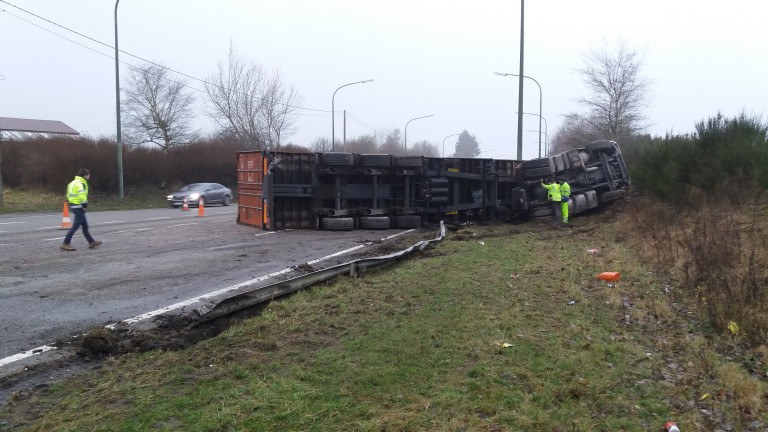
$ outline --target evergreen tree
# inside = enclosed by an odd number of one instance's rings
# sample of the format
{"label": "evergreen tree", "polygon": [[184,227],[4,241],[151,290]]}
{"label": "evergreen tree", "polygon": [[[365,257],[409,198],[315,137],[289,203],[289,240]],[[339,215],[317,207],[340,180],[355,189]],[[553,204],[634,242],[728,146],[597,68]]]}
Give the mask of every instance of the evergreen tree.
{"label": "evergreen tree", "polygon": [[479,156],[481,152],[478,141],[474,135],[470,135],[468,131],[464,130],[459,136],[457,143],[456,142],[454,157],[467,158],[471,158]]}

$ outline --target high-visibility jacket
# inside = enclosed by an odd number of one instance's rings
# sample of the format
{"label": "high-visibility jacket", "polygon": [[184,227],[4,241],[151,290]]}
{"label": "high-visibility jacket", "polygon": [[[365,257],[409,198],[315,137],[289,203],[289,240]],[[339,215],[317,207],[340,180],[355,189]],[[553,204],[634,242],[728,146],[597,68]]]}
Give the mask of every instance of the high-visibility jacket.
{"label": "high-visibility jacket", "polygon": [[76,176],[73,181],[68,184],[67,189],[67,199],[70,204],[70,207],[76,208],[88,203],[88,182],[82,177]]}
{"label": "high-visibility jacket", "polygon": [[561,196],[565,197],[569,197],[571,194],[571,190],[570,185],[566,182],[564,181],[560,186],[560,192]]}
{"label": "high-visibility jacket", "polygon": [[560,202],[561,200],[560,186],[556,183],[546,184],[542,181],[542,185],[548,192],[548,200],[551,201]]}

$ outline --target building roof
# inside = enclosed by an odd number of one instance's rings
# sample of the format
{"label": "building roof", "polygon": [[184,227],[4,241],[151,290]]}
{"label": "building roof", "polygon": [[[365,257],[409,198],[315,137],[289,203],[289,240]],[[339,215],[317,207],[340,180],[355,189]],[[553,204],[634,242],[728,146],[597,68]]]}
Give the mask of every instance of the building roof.
{"label": "building roof", "polygon": [[23,119],[18,118],[0,117],[0,131],[15,132],[24,132],[73,135],[79,135],[79,132],[60,121],[50,120]]}

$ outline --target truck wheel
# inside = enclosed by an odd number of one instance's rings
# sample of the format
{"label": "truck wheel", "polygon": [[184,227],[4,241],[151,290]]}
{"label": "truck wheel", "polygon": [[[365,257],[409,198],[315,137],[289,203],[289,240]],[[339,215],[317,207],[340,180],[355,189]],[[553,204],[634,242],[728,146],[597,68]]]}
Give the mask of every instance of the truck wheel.
{"label": "truck wheel", "polygon": [[417,228],[421,227],[422,220],[420,215],[400,215],[394,217],[394,223],[395,227],[399,228],[410,229]]}
{"label": "truck wheel", "polygon": [[612,141],[604,140],[595,141],[587,144],[585,148],[590,151],[595,152],[599,152],[609,154],[613,154],[616,150],[613,145]]}
{"label": "truck wheel", "polygon": [[394,163],[395,161],[395,166],[402,167],[422,167],[423,163],[422,157],[407,157],[396,157]]}
{"label": "truck wheel", "polygon": [[549,207],[538,207],[540,208],[535,208],[531,210],[531,216],[534,217],[539,217],[552,216],[552,209]]}
{"label": "truck wheel", "polygon": [[545,167],[550,167],[550,158],[539,158],[537,159],[533,159],[522,162],[522,169],[527,170]]}
{"label": "truck wheel", "polygon": [[392,164],[392,157],[387,154],[360,154],[358,160],[359,166],[364,167],[390,167]]}
{"label": "truck wheel", "polygon": [[320,153],[320,161],[322,165],[327,166],[354,166],[355,162],[353,153],[339,152],[329,152],[327,153]]}
{"label": "truck wheel", "polygon": [[345,217],[341,218],[322,218],[321,225],[322,230],[336,231],[350,231],[354,229],[354,219],[350,217]]}
{"label": "truck wheel", "polygon": [[609,191],[604,193],[600,195],[599,200],[601,203],[605,203],[616,200],[622,198],[626,196],[626,191],[622,190],[617,190],[613,191]]}
{"label": "truck wheel", "polygon": [[389,217],[385,216],[365,216],[359,218],[359,224],[361,229],[382,230],[391,228],[390,227],[391,222]]}

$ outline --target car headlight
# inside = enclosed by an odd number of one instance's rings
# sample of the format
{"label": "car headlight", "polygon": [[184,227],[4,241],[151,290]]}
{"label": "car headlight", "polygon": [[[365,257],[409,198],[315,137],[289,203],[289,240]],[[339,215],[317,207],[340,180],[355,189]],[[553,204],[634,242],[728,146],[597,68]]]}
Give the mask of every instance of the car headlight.
{"label": "car headlight", "polygon": [[200,194],[198,193],[193,193],[189,195],[189,199],[194,200],[196,200],[200,198]]}
{"label": "car headlight", "polygon": [[167,198],[168,200],[172,200],[173,199],[173,195],[168,195]]}

